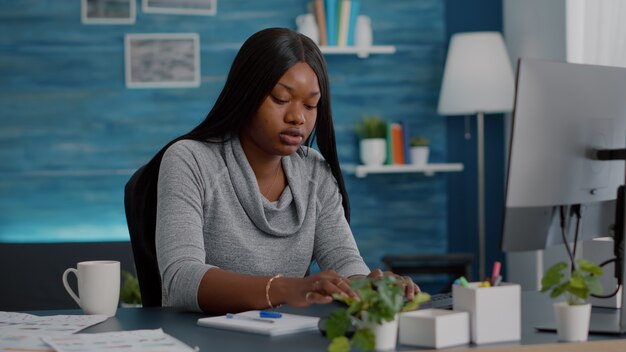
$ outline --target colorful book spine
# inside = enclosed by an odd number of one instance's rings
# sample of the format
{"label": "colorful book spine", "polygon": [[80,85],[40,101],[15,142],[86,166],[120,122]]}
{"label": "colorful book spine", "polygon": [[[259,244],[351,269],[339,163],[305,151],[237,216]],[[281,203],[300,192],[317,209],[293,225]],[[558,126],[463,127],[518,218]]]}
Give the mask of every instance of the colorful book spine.
{"label": "colorful book spine", "polygon": [[324,0],[325,2],[326,15],[327,35],[327,41],[329,46],[337,46],[337,38],[338,30],[337,25],[338,21],[337,14],[337,9],[338,7],[337,0]]}
{"label": "colorful book spine", "polygon": [[392,142],[393,138],[392,133],[392,124],[391,122],[387,122],[386,143],[386,153],[387,155],[385,163],[389,165],[393,164],[393,146]]}
{"label": "colorful book spine", "polygon": [[392,138],[393,160],[393,164],[404,164],[405,162],[404,150],[403,133],[402,125],[399,123],[392,123],[391,128]]}
{"label": "colorful book spine", "polygon": [[339,27],[338,42],[338,46],[342,47],[346,47],[348,44],[348,36],[351,6],[351,0],[341,0],[340,6],[339,19]]}
{"label": "colorful book spine", "polygon": [[347,44],[349,46],[354,46],[354,42],[356,26],[356,21],[359,14],[360,8],[360,0],[351,0],[350,14],[349,19],[348,31]]}
{"label": "colorful book spine", "polygon": [[315,0],[315,9],[314,7],[319,33],[319,46],[328,46],[328,41],[326,19],[324,0]]}

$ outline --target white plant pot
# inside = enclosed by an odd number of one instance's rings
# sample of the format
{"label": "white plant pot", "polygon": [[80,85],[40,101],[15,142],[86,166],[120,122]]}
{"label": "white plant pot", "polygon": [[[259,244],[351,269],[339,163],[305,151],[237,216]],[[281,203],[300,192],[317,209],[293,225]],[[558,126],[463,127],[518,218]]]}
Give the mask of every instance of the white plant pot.
{"label": "white plant pot", "polygon": [[360,158],[363,164],[368,165],[381,165],[385,162],[386,158],[386,140],[383,138],[369,138],[365,139],[360,139]]}
{"label": "white plant pot", "polygon": [[398,333],[398,314],[393,321],[383,321],[382,324],[371,323],[366,320],[367,315],[364,311],[363,316],[364,321],[360,321],[359,324],[361,327],[365,327],[371,330],[375,337],[375,350],[380,351],[387,351],[396,349]]}
{"label": "white plant pot", "polygon": [[591,304],[589,303],[582,305],[570,305],[565,302],[554,303],[554,308],[557,330],[558,338],[560,341],[571,342],[580,342],[587,341],[588,336],[591,308]]}
{"label": "white plant pot", "polygon": [[411,164],[416,165],[426,165],[428,162],[429,151],[429,147],[425,146],[415,146],[410,148],[410,156]]}

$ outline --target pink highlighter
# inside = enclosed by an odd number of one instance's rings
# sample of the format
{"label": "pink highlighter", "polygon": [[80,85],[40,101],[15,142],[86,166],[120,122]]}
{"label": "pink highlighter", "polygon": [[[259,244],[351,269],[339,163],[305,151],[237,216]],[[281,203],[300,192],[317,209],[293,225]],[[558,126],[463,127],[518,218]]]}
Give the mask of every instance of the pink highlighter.
{"label": "pink highlighter", "polygon": [[501,264],[499,261],[495,261],[493,265],[493,268],[491,277],[491,281],[492,287],[496,282],[497,280],[500,275],[501,268]]}

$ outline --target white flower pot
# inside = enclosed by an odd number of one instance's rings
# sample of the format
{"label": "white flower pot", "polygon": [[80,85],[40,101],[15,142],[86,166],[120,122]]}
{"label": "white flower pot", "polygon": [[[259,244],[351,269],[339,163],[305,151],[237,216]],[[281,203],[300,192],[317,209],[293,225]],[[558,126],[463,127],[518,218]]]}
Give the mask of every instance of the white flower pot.
{"label": "white flower pot", "polygon": [[429,147],[425,146],[415,146],[410,148],[410,156],[411,164],[416,165],[426,165],[428,162],[429,151]]}
{"label": "white flower pot", "polygon": [[371,330],[375,337],[375,350],[380,351],[387,351],[396,349],[398,333],[398,314],[393,321],[383,321],[382,324],[371,323],[366,320],[367,315],[364,311],[363,316],[364,321],[360,321],[359,324],[362,327],[366,327]]}
{"label": "white flower pot", "polygon": [[581,342],[587,340],[588,336],[591,308],[591,304],[588,303],[583,305],[570,305],[565,302],[554,303],[554,310],[555,314],[558,338],[560,341],[571,342]]}
{"label": "white flower pot", "polygon": [[368,165],[381,165],[385,162],[386,158],[386,140],[383,138],[369,138],[365,139],[360,139],[360,157],[363,164]]}

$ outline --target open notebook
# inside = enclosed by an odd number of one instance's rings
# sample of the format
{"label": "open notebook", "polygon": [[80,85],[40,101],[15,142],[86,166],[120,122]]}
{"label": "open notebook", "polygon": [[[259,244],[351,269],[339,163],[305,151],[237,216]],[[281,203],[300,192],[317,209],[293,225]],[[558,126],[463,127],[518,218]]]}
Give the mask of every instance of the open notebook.
{"label": "open notebook", "polygon": [[305,331],[310,331],[317,330],[317,325],[320,318],[314,317],[282,313],[282,317],[273,319],[269,318],[260,318],[260,311],[254,310],[236,314],[234,318],[229,318],[225,315],[198,319],[197,324],[201,326],[223,329],[234,330],[273,336],[289,334]]}

